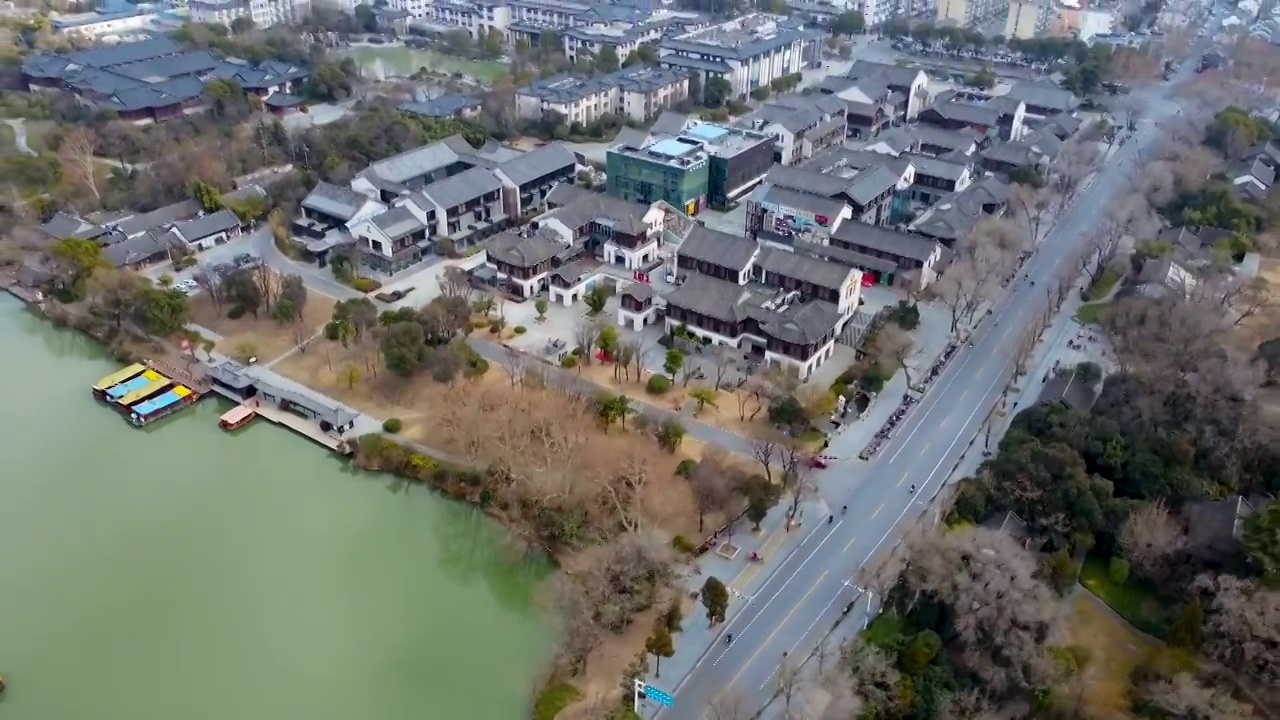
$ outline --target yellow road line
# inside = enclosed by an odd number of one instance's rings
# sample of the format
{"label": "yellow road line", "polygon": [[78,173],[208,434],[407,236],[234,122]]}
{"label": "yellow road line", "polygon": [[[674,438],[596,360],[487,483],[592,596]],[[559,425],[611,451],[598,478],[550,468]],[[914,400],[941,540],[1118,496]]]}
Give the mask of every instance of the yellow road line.
{"label": "yellow road line", "polygon": [[[741,668],[724,689],[721,694],[734,686],[741,676],[765,648],[782,629],[793,616],[827,576],[828,571],[824,571],[799,601],[794,604],[790,612],[779,622],[775,628]],[[715,696],[718,701],[720,695]]]}
{"label": "yellow road line", "polygon": [[843,549],[842,553],[847,553],[852,545],[856,539],[855,537],[850,539],[850,540]]}
{"label": "yellow road line", "polygon": [[870,517],[870,519],[874,519],[879,513],[882,510],[884,506],[882,503],[873,513]]}

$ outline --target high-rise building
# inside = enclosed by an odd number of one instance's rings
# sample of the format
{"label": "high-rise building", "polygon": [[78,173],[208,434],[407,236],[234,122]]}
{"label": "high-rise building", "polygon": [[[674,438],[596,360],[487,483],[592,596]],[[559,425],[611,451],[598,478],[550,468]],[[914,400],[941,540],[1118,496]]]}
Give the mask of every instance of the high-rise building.
{"label": "high-rise building", "polygon": [[936,19],[939,24],[946,23],[963,28],[973,28],[989,21],[1001,12],[1008,8],[1007,0],[937,0],[936,7]]}
{"label": "high-rise building", "polygon": [[1049,2],[1042,0],[1012,0],[1009,5],[1009,9],[1005,24],[1004,37],[1011,39],[1030,39],[1047,32],[1053,15],[1052,8]]}

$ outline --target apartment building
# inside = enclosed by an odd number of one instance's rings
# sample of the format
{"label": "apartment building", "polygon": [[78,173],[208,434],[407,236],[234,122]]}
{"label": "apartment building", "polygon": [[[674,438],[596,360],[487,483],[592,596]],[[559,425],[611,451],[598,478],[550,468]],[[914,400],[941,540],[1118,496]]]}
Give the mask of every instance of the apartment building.
{"label": "apartment building", "polygon": [[587,79],[569,75],[560,75],[537,81],[516,91],[516,112],[522,118],[539,119],[551,111],[562,115],[567,123],[589,124],[608,114],[618,115],[637,122],[646,122],[688,97],[688,75],[666,69],[636,65],[605,75]]}
{"label": "apartment building", "polygon": [[762,181],[773,163],[774,137],[758,131],[702,122],[690,122],[676,135],[647,136],[637,143],[622,142],[607,151],[608,194],[646,204],[662,200],[692,216],[709,206],[724,207],[744,196]]}
{"label": "apartment building", "polygon": [[294,25],[303,23],[311,14],[311,0],[190,0],[189,9],[192,22],[198,23],[217,24],[229,27],[232,22],[239,18],[250,18],[256,27],[263,28],[279,25]]}
{"label": "apartment building", "polygon": [[704,84],[708,78],[719,77],[728,81],[733,96],[744,100],[756,88],[770,85],[776,79],[800,72],[803,68],[820,62],[821,45],[826,39],[825,31],[810,28],[782,17],[763,14],[750,14],[740,18],[662,40],[659,44],[663,66],[699,73]]}
{"label": "apartment building", "polygon": [[791,95],[779,97],[761,105],[758,109],[741,120],[735,125],[767,133],[775,138],[775,162],[788,165],[804,161],[825,148],[842,144],[847,136],[847,110],[844,100],[826,95],[808,96]]}
{"label": "apartment building", "polygon": [[956,27],[965,28],[975,28],[990,21],[1008,9],[1008,2],[1004,0],[937,0],[935,17],[938,24],[949,24]]}

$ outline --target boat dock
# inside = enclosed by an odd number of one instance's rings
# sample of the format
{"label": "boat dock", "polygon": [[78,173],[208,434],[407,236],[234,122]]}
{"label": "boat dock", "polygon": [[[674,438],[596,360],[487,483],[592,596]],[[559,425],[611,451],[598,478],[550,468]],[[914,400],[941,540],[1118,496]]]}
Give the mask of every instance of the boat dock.
{"label": "boat dock", "polygon": [[210,391],[210,384],[201,377],[167,363],[152,361],[145,363],[135,363],[101,379],[92,388],[94,396],[122,414],[136,427],[142,427],[192,405]]}
{"label": "boat dock", "polygon": [[[260,377],[250,368],[228,360],[211,363],[204,369],[213,391],[237,403],[237,408],[252,412],[252,417],[259,417],[298,433],[312,441],[335,452],[347,454],[344,433],[352,432],[358,414],[351,410],[311,390]],[[240,422],[240,427],[250,422],[234,409],[223,415],[220,424],[224,421]]]}

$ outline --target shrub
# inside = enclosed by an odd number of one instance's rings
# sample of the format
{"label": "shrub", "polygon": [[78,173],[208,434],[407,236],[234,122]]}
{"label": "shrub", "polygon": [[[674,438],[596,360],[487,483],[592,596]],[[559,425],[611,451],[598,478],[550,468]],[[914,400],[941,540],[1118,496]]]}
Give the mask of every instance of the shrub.
{"label": "shrub", "polygon": [[227,317],[230,319],[235,320],[242,318],[246,314],[246,310],[243,306],[237,305],[231,308],[227,313]]}
{"label": "shrub", "polygon": [[513,332],[518,335],[526,334],[527,328],[521,325],[514,327]]}
{"label": "shrub", "polygon": [[472,323],[472,328],[478,330],[483,329],[489,325],[489,322],[486,320],[477,320]]}
{"label": "shrub", "polygon": [[571,355],[564,357],[561,362],[561,366],[567,369],[571,369],[577,366],[578,360],[576,356]]}
{"label": "shrub", "polygon": [[398,418],[393,417],[387,419],[383,422],[382,427],[385,432],[394,434],[400,432],[402,428],[402,421]]}
{"label": "shrub", "polygon": [[662,395],[669,391],[671,387],[671,383],[669,379],[662,375],[652,375],[646,383],[646,390],[649,394],[656,395]]}
{"label": "shrub", "polygon": [[678,552],[686,554],[692,554],[696,549],[696,545],[689,539],[683,535],[678,534],[672,538],[672,547]]}
{"label": "shrub", "polygon": [[327,340],[334,341],[338,341],[340,334],[340,326],[338,322],[331,321],[324,326],[324,336]]}
{"label": "shrub", "polygon": [[1108,567],[1108,577],[1112,583],[1118,586],[1126,583],[1129,578],[1130,568],[1128,561],[1119,557],[1113,557],[1110,561]]}
{"label": "shrub", "polygon": [[363,293],[368,293],[377,290],[381,287],[381,283],[370,278],[358,277],[352,281],[351,286],[356,290]]}
{"label": "shrub", "polygon": [[491,334],[497,334],[501,331],[502,327],[502,323],[498,321],[494,321],[489,324],[488,332]]}

